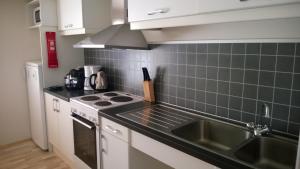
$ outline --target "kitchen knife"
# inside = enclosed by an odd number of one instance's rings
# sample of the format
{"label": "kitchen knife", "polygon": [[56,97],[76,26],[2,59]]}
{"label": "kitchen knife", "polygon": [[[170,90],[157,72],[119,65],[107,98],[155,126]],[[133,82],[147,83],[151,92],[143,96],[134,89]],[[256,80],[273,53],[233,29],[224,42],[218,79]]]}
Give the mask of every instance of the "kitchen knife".
{"label": "kitchen knife", "polygon": [[144,79],[144,81],[151,81],[149,74],[149,73],[146,67],[144,67],[142,68]]}

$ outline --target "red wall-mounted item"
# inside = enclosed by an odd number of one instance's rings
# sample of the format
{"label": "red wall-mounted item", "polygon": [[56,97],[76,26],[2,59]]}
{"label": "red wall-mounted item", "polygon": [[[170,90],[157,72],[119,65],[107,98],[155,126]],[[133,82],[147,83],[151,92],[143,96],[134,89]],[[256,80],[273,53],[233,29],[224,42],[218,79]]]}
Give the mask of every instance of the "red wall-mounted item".
{"label": "red wall-mounted item", "polygon": [[58,63],[56,47],[56,33],[54,32],[46,32],[46,41],[47,45],[48,59],[48,67],[51,68],[58,68]]}

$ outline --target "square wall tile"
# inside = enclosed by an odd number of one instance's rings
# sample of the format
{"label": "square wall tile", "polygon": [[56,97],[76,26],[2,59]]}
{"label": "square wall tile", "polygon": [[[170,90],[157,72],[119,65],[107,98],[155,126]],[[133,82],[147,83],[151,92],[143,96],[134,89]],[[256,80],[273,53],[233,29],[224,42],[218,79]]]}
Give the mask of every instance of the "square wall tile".
{"label": "square wall tile", "polygon": [[232,55],[231,64],[231,68],[244,68],[244,63],[245,55]]}
{"label": "square wall tile", "polygon": [[246,53],[249,54],[260,54],[260,48],[261,48],[259,43],[248,43],[246,47]]}
{"label": "square wall tile", "polygon": [[230,69],[226,68],[219,68],[218,73],[218,80],[227,81],[229,81],[230,75]]}
{"label": "square wall tile", "polygon": [[263,70],[271,71],[275,71],[276,57],[277,56],[270,56],[262,55],[261,58],[260,65],[260,69]]}
{"label": "square wall tile", "polygon": [[275,43],[262,43],[261,52],[261,54],[270,55],[276,55],[277,51],[277,44]]}
{"label": "square wall tile", "polygon": [[244,71],[245,70],[237,69],[231,69],[231,73],[230,78],[231,76],[231,82],[236,82],[243,83]]}
{"label": "square wall tile", "polygon": [[220,54],[219,57],[219,67],[225,67],[229,68],[231,63],[231,55],[229,54]]}
{"label": "square wall tile", "polygon": [[278,46],[278,55],[285,55],[294,56],[295,52],[295,44],[293,43],[279,43]]}
{"label": "square wall tile", "polygon": [[231,52],[231,46],[233,45],[226,43],[221,43],[220,46],[220,51],[218,52],[225,54],[223,53],[230,54]]}
{"label": "square wall tile", "polygon": [[274,72],[260,71],[259,80],[259,84],[264,86],[268,86],[272,87],[274,84],[274,77],[275,73]]}
{"label": "square wall tile", "polygon": [[246,113],[242,113],[242,121],[246,123],[255,122],[255,115]]}
{"label": "square wall tile", "polygon": [[276,71],[285,72],[293,72],[294,58],[294,57],[278,56],[277,59]]}
{"label": "square wall tile", "polygon": [[208,105],[206,105],[206,112],[210,114],[216,114],[216,106]]}
{"label": "square wall tile", "polygon": [[272,117],[278,119],[286,121],[288,120],[289,112],[289,106],[280,105],[278,104],[273,104],[273,112]]}
{"label": "square wall tile", "polygon": [[288,119],[292,122],[299,123],[300,125],[300,108],[298,107],[291,107],[290,114],[290,119]]}
{"label": "square wall tile", "polygon": [[246,55],[246,61],[245,68],[248,69],[257,69],[255,70],[259,69],[260,56],[258,55]]}
{"label": "square wall tile", "polygon": [[290,73],[276,73],[275,87],[282,88],[291,89],[292,85],[292,74]]}

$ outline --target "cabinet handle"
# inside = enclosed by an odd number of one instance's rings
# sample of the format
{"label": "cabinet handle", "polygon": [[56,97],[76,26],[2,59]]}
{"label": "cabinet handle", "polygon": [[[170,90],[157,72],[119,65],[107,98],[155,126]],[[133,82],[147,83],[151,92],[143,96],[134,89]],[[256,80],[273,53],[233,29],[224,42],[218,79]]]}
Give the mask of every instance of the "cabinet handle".
{"label": "cabinet handle", "polygon": [[70,115],[70,118],[75,121],[86,127],[91,130],[95,129],[94,128],[94,126],[91,126],[85,123],[80,120],[79,120],[72,115]]}
{"label": "cabinet handle", "polygon": [[122,134],[120,130],[116,129],[115,129],[111,126],[110,125],[106,125],[105,128],[106,129],[114,133],[115,134]]}
{"label": "cabinet handle", "polygon": [[58,99],[56,99],[57,107],[57,111],[59,114],[60,110],[60,103]]}
{"label": "cabinet handle", "polygon": [[153,11],[151,11],[146,14],[150,15],[153,15],[167,13],[169,12],[169,8],[164,8],[160,9],[157,9]]}
{"label": "cabinet handle", "polygon": [[67,28],[70,28],[74,26],[73,24],[68,24],[63,27]]}
{"label": "cabinet handle", "polygon": [[101,149],[103,153],[107,153],[107,148],[106,150],[107,146],[107,141],[104,135],[101,135],[101,142],[102,142],[101,146],[102,144]]}
{"label": "cabinet handle", "polygon": [[56,100],[57,99],[53,98],[53,111],[56,112],[58,110],[55,108],[56,106],[55,107],[56,103],[55,105]]}

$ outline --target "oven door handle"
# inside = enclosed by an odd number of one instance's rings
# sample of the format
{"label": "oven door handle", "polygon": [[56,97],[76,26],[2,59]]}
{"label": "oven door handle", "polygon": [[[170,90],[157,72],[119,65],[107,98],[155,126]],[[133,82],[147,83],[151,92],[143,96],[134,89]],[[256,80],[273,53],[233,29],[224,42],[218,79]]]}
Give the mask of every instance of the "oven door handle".
{"label": "oven door handle", "polygon": [[72,115],[70,115],[70,118],[75,121],[81,124],[91,130],[94,129],[94,126],[91,126],[85,123],[80,120],[79,120]]}

